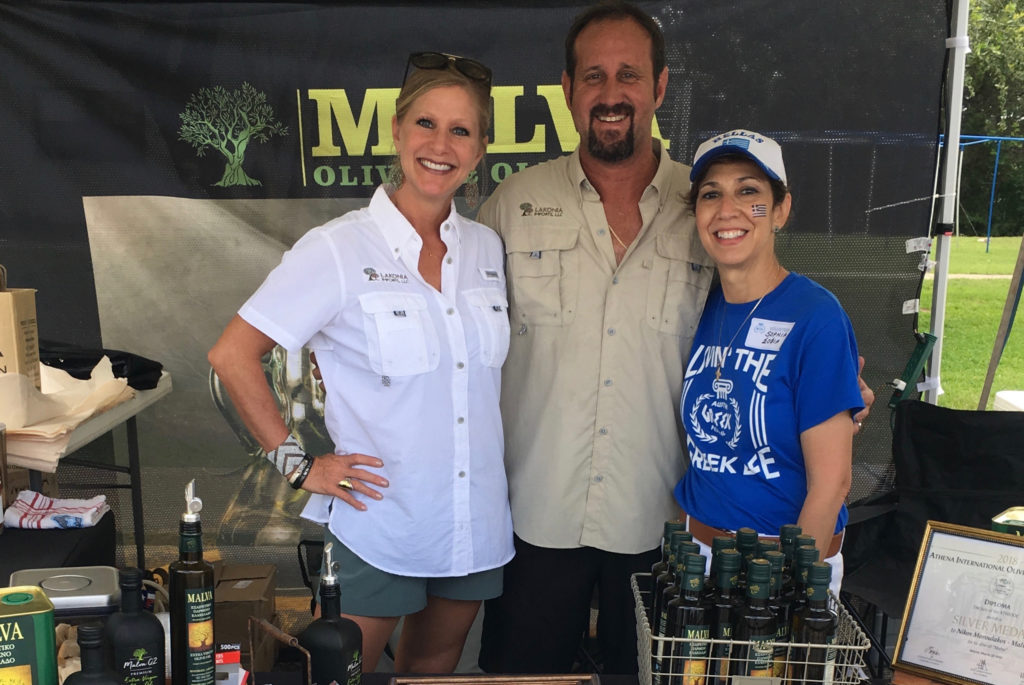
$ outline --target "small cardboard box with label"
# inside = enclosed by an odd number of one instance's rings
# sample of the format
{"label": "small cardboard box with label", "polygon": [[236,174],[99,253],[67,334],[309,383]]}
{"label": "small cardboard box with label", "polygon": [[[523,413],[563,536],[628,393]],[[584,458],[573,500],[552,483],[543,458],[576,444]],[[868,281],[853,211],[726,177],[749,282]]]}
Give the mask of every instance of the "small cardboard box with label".
{"label": "small cardboard box with label", "polygon": [[[215,569],[215,616],[214,621],[216,642],[225,643],[240,643],[243,666],[250,666],[248,620],[251,615],[274,623],[277,568],[273,565],[216,564]],[[253,670],[270,670],[276,655],[277,642],[272,639],[264,640],[265,635],[258,635],[255,659]]]}
{"label": "small cardboard box with label", "polygon": [[24,288],[7,289],[6,269],[0,264],[0,374],[15,373],[24,375],[31,379],[37,389],[41,387],[39,364],[38,333],[35,299],[36,290]]}

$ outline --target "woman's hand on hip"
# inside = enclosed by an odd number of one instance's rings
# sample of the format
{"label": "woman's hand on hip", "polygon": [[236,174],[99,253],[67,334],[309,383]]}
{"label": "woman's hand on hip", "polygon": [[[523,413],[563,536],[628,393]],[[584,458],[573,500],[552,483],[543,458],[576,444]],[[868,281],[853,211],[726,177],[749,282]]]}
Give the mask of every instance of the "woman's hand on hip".
{"label": "woman's hand on hip", "polygon": [[386,478],[359,467],[381,468],[384,462],[376,457],[359,453],[349,454],[326,454],[316,458],[302,488],[311,492],[333,496],[345,502],[357,510],[366,511],[368,507],[356,493],[377,500],[383,499],[383,495],[373,487],[386,488],[390,485]]}

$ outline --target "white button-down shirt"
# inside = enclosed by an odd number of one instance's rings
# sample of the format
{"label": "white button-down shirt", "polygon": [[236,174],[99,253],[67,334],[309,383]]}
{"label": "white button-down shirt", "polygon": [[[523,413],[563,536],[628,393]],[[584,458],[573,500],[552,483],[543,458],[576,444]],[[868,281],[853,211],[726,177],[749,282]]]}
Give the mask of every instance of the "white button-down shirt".
{"label": "white button-down shirt", "polygon": [[499,410],[500,370],[508,349],[509,331],[501,241],[492,231],[451,211],[440,232],[448,251],[442,262],[442,289],[439,293],[422,278],[417,267],[423,241],[393,204],[383,188],[378,188],[367,209],[354,211],[310,231],[298,241],[239,312],[244,319],[290,351],[306,346],[315,351],[327,391],[325,421],[337,453],[357,452],[379,457],[384,463],[379,473],[390,482],[380,502],[366,497],[367,513],[327,496],[314,494],[302,515],[324,524],[357,555],[379,569],[406,576],[458,576],[502,566],[513,556],[512,530],[503,460],[503,437]]}

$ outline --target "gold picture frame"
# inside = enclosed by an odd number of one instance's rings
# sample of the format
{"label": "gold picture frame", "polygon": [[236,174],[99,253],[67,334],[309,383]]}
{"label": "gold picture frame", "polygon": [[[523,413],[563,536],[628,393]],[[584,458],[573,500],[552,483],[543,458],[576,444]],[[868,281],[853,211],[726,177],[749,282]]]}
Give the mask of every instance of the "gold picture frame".
{"label": "gold picture frame", "polygon": [[940,682],[958,685],[1002,685],[1024,683],[1024,538],[1009,534],[928,520],[916,564],[893,659],[893,668]]}

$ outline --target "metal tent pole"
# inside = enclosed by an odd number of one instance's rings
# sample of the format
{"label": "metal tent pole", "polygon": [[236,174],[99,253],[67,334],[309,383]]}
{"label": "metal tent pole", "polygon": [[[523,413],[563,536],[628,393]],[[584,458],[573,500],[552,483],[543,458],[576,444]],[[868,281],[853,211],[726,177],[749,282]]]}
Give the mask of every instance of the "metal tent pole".
{"label": "metal tent pole", "polygon": [[[945,137],[941,212],[933,235],[939,236],[941,249],[943,236],[954,231],[954,220],[957,209],[957,157],[959,149],[966,54],[970,50],[967,32],[968,22],[969,0],[956,0],[951,35],[946,41],[946,48],[952,51],[947,78],[949,91],[946,109],[948,123]],[[924,396],[925,401],[936,404],[941,391],[941,358],[946,294],[948,275],[948,249],[945,259],[937,259],[933,289],[933,301],[931,321],[931,332],[937,339],[931,355],[928,374],[930,382]],[[948,248],[949,238],[945,242]]]}

